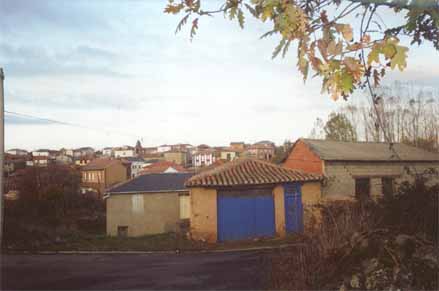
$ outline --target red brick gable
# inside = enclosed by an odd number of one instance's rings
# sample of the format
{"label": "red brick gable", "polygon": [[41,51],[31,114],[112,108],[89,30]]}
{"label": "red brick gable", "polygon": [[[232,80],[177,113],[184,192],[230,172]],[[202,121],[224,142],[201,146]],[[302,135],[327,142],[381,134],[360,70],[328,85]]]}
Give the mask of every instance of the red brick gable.
{"label": "red brick gable", "polygon": [[312,173],[323,174],[323,161],[310,149],[306,143],[299,139],[294,145],[287,158],[283,163],[283,167],[294,169],[298,169],[308,173]]}

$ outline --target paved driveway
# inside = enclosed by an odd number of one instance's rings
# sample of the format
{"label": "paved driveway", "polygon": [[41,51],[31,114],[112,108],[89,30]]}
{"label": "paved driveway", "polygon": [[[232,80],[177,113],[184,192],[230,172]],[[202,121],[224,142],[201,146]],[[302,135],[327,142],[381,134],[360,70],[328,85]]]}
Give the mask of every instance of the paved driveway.
{"label": "paved driveway", "polygon": [[253,251],[254,252],[179,254],[122,254],[100,255],[2,255],[2,289],[43,289],[47,290],[62,289],[86,289],[90,290],[127,289],[239,289],[267,289],[267,275],[266,253]]}

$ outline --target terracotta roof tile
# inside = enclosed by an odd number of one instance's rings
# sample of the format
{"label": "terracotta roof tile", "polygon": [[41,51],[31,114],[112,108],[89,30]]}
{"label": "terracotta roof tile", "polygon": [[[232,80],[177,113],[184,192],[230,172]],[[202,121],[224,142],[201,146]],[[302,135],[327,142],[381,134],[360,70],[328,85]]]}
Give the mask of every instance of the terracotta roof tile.
{"label": "terracotta roof tile", "polygon": [[285,168],[268,162],[252,159],[237,159],[237,160],[224,164],[210,170],[199,173],[188,180],[185,185],[188,187],[204,186],[208,187],[217,186],[257,185],[283,183],[301,181],[317,181],[322,179],[322,176],[315,174],[304,173],[304,172],[297,170]]}

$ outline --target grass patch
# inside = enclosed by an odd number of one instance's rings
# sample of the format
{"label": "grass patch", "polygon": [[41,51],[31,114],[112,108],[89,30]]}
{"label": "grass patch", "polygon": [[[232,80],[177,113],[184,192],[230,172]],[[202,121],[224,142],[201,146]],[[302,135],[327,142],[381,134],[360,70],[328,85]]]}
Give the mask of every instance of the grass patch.
{"label": "grass patch", "polygon": [[80,234],[76,233],[67,235],[58,241],[54,241],[29,248],[25,246],[21,245],[14,247],[9,247],[4,250],[9,251],[178,251],[188,251],[221,250],[260,247],[277,247],[285,244],[294,243],[298,243],[302,241],[301,236],[290,235],[285,238],[270,238],[240,241],[235,241],[220,243],[216,244],[190,240],[182,236],[175,233],[170,233],[137,237],[129,237],[125,238],[117,237],[112,237],[102,234]]}

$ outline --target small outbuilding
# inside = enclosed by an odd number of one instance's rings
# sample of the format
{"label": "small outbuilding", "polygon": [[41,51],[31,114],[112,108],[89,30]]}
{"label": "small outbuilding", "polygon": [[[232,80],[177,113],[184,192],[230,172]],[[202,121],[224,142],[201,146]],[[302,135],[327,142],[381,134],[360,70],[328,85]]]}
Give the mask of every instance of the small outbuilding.
{"label": "small outbuilding", "polygon": [[161,173],[157,174],[148,174],[142,175],[119,185],[108,190],[105,197],[106,201],[106,212],[107,234],[111,236],[138,236],[171,232],[178,231],[182,223],[189,220],[190,214],[189,190],[184,185],[185,181],[189,179],[193,174],[189,173]]}
{"label": "small outbuilding", "polygon": [[284,236],[288,233],[302,232],[304,227],[304,219],[303,215],[307,200],[312,201],[320,197],[320,181],[322,177],[317,174],[308,174],[301,171],[284,168],[271,163],[253,159],[239,159],[193,176],[185,184],[190,190],[191,213],[190,218],[192,239],[205,240],[211,242],[249,239],[263,237]]}
{"label": "small outbuilding", "polygon": [[[439,171],[439,154],[431,152],[415,147],[399,143],[363,142],[348,142],[311,139],[300,139],[295,142],[288,155],[283,162],[284,167],[326,176],[322,192],[322,199],[326,201],[337,200],[347,200],[352,201],[372,198],[376,199],[385,196],[392,196],[401,182],[413,180],[413,173],[419,174]],[[438,182],[436,177],[432,182]]]}

